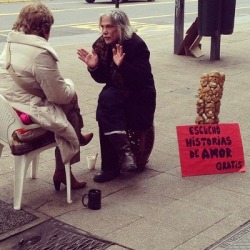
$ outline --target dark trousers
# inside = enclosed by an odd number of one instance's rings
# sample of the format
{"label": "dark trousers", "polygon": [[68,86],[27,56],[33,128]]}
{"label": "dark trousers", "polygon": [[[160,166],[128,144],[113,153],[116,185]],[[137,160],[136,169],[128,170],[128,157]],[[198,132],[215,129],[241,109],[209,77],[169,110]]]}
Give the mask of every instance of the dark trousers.
{"label": "dark trousers", "polygon": [[105,86],[107,87],[104,87],[99,96],[97,109],[96,118],[99,124],[99,126],[103,132],[122,131],[126,130],[126,126],[125,105],[125,101],[126,99],[122,91],[114,87],[110,86]]}
{"label": "dark trousers", "polygon": [[100,126],[99,127],[99,135],[101,154],[101,167],[102,171],[110,172],[114,172],[119,171],[118,159],[118,155],[115,149],[111,143],[110,142],[107,135],[104,135],[104,133]]}
{"label": "dark trousers", "polygon": [[[62,105],[61,106],[69,122],[73,127],[74,128],[77,135],[79,141],[80,141],[81,129],[82,129],[84,125],[83,123],[83,119],[80,113],[80,109],[78,103],[78,101],[77,100],[74,104],[70,104]],[[64,164],[63,164],[59,148],[57,146],[55,150],[55,154],[56,168],[59,169],[64,169]],[[71,165],[80,161],[80,151],[71,159],[70,163]]]}

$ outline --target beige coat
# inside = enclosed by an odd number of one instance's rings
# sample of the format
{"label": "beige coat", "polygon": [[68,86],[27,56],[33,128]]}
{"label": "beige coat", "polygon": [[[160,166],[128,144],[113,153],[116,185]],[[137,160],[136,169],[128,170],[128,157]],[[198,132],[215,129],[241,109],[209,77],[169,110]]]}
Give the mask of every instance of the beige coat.
{"label": "beige coat", "polygon": [[64,163],[68,163],[79,150],[79,142],[74,129],[68,121],[62,109],[61,105],[70,103],[75,92],[72,80],[62,78],[57,65],[58,59],[56,53],[46,40],[38,36],[32,35],[28,35],[18,32],[12,31],[9,35],[7,41],[11,43],[10,52],[11,50],[11,63],[17,75],[28,85],[33,88],[42,89],[46,97],[46,100],[28,93],[13,81],[6,69],[6,46],[0,57],[0,92],[11,104],[13,108],[29,114],[34,122],[39,124],[46,129],[54,132],[57,144],[61,152],[62,158]]}

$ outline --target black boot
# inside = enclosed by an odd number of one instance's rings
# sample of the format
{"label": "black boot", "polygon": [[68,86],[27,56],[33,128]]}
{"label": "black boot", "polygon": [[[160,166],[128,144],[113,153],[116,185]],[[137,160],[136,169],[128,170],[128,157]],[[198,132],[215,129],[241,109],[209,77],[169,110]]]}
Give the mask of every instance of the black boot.
{"label": "black boot", "polygon": [[93,180],[96,182],[103,183],[101,182],[106,182],[110,181],[118,176],[119,176],[120,172],[116,171],[102,171],[98,173],[94,176]]}
{"label": "black boot", "polygon": [[119,163],[119,167],[121,171],[128,171],[137,169],[136,162],[134,155],[131,150],[130,145],[130,143],[128,139],[127,134],[113,134],[109,135],[106,135],[117,152],[118,153]]}
{"label": "black boot", "polygon": [[105,182],[110,181],[120,175],[120,171],[118,163],[118,157],[116,151],[108,138],[108,136],[104,135],[104,134],[100,128],[99,129],[100,148],[101,152],[101,172],[96,174],[93,179],[96,182],[102,183]]}

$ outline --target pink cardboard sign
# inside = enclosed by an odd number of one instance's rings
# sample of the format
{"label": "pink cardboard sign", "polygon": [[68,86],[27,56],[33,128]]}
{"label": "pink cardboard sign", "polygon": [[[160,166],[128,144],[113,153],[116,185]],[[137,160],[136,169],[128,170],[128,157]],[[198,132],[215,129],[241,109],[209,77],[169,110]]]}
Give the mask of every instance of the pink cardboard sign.
{"label": "pink cardboard sign", "polygon": [[188,176],[212,174],[221,174],[246,171],[242,141],[240,131],[239,124],[235,123],[236,124],[202,124],[179,126],[176,127],[178,140],[180,161],[182,176]]}

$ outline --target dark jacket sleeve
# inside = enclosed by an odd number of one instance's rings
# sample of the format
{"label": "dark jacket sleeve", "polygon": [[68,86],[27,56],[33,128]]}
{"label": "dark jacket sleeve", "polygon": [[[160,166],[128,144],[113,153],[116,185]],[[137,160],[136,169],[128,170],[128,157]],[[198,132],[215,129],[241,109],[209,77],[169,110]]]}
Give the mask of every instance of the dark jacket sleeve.
{"label": "dark jacket sleeve", "polygon": [[106,68],[102,62],[99,52],[100,52],[100,48],[98,49],[97,47],[99,46],[97,45],[99,42],[100,44],[103,39],[104,38],[100,37],[93,43],[92,47],[93,51],[94,49],[96,53],[98,56],[98,65],[96,69],[92,70],[88,68],[88,70],[91,76],[96,82],[101,83],[106,83],[107,81],[108,73]]}
{"label": "dark jacket sleeve", "polygon": [[128,87],[134,86],[132,87],[145,87],[149,82],[153,81],[153,76],[151,72],[151,67],[149,59],[150,57],[150,53],[144,41],[138,36],[134,35],[130,40],[125,41],[123,47],[125,55],[125,59],[118,69],[118,71],[122,76],[126,85],[127,83]]}
{"label": "dark jacket sleeve", "polygon": [[96,69],[92,70],[88,68],[88,70],[91,76],[96,82],[101,83],[106,83],[107,79],[106,72],[104,69],[104,66],[99,62],[99,63]]}

